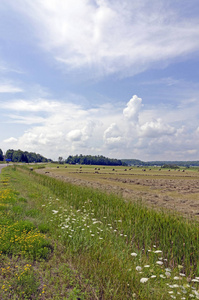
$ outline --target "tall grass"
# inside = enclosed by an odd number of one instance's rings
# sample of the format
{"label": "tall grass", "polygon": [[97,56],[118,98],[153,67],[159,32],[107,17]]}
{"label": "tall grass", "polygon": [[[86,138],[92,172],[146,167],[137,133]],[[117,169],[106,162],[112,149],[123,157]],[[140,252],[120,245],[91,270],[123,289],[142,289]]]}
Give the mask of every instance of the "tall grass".
{"label": "tall grass", "polygon": [[[173,266],[183,263],[184,271],[199,276],[199,247],[199,230],[198,223],[186,219],[176,213],[162,211],[158,211],[145,207],[140,200],[135,203],[128,201],[128,202],[114,195],[108,195],[99,191],[94,191],[92,189],[76,186],[42,175],[41,175],[35,173],[30,175],[41,184],[50,188],[56,196],[65,199],[76,209],[81,209],[84,204],[86,210],[93,210],[93,213],[96,218],[101,221],[111,223],[113,227],[118,229],[120,233],[127,235],[126,239],[126,243],[134,245],[139,249],[144,249],[145,253],[155,244],[163,250],[164,257],[168,259],[169,263]],[[122,222],[116,222],[116,220],[121,220]]]}
{"label": "tall grass", "polygon": [[[199,255],[198,251],[199,241],[199,230],[197,224],[184,219],[177,215],[147,208],[140,202],[132,203],[113,195],[108,195],[97,190],[76,186],[33,172],[19,166],[12,171],[22,180],[21,187],[25,186],[29,191],[29,196],[34,197],[36,209],[40,209],[44,221],[40,226],[44,228],[48,225],[49,234],[60,241],[65,247],[65,251],[70,255],[72,262],[83,275],[94,283],[96,299],[170,299],[170,295],[179,299],[189,299],[189,297],[199,297],[195,289],[199,281]],[[186,286],[188,280],[193,284]],[[169,293],[168,288],[173,290]],[[19,174],[16,170],[20,170]]]}

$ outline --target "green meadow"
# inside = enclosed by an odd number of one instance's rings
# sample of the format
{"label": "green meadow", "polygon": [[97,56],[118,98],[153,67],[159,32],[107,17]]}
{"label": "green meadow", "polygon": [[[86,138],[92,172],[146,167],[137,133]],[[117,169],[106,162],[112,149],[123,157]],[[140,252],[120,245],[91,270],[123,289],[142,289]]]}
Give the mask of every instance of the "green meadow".
{"label": "green meadow", "polygon": [[198,223],[192,219],[186,219],[178,214],[154,209],[147,207],[140,201],[131,202],[113,194],[108,194],[102,191],[87,187],[78,186],[31,171],[28,167],[14,165],[3,169],[0,179],[0,299],[79,299],[83,300],[106,299],[150,299],[154,300],[167,299],[199,299],[199,230]]}

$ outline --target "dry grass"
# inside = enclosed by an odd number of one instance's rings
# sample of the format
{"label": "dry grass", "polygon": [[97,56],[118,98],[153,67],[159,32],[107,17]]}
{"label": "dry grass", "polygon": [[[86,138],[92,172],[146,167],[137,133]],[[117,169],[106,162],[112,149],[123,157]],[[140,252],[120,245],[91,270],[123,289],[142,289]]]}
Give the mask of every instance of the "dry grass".
{"label": "dry grass", "polygon": [[87,186],[99,189],[110,193],[114,193],[132,201],[139,199],[142,199],[147,205],[159,208],[177,211],[188,217],[193,217],[199,220],[199,185],[198,187],[199,173],[196,168],[195,170],[181,169],[180,171],[176,170],[161,169],[161,171],[157,168],[145,168],[145,172],[140,168],[110,167],[95,166],[65,165],[57,167],[53,165],[53,166],[36,171],[62,180],[66,182],[70,182],[77,185]]}

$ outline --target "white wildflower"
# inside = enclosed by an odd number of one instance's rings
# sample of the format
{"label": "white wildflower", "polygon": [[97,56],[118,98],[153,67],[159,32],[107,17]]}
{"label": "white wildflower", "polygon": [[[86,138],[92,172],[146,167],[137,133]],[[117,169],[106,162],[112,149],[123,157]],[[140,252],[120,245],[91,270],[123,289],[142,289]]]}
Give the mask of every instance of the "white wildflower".
{"label": "white wildflower", "polygon": [[158,276],[155,275],[151,275],[151,278],[156,278]]}
{"label": "white wildflower", "polygon": [[154,251],[154,253],[162,253],[162,251],[161,250],[158,250]]}
{"label": "white wildflower", "polygon": [[156,264],[161,265],[163,265],[163,262],[161,261],[157,261]]}
{"label": "white wildflower", "polygon": [[149,278],[142,278],[141,277],[140,282],[143,283],[147,282]]}
{"label": "white wildflower", "polygon": [[174,280],[179,280],[180,279],[177,275],[176,277],[175,275]]}
{"label": "white wildflower", "polygon": [[167,271],[166,270],[165,274],[167,277],[168,279],[171,275],[171,273]]}
{"label": "white wildflower", "polygon": [[131,256],[136,257],[137,255],[137,253],[131,253]]}
{"label": "white wildflower", "polygon": [[55,214],[59,212],[55,210],[54,210],[51,211]]}
{"label": "white wildflower", "polygon": [[142,269],[140,266],[136,266],[136,270],[139,271],[143,270]]}
{"label": "white wildflower", "polygon": [[199,280],[197,279],[192,279],[192,282],[199,282]]}
{"label": "white wildflower", "polygon": [[196,296],[198,300],[199,298],[199,292],[198,291],[193,291],[193,292]]}
{"label": "white wildflower", "polygon": [[171,272],[171,269],[170,268],[166,268],[165,271],[167,272]]}

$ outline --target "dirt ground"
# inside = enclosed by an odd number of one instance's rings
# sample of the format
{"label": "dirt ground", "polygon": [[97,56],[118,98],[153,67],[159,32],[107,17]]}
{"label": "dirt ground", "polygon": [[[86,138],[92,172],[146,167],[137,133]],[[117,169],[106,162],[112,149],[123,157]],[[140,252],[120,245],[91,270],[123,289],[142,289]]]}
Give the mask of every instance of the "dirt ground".
{"label": "dirt ground", "polygon": [[149,168],[143,169],[139,168],[111,167],[78,166],[77,166],[59,166],[36,170],[38,172],[68,182],[78,185],[86,186],[99,189],[111,193],[117,194],[130,201],[141,200],[150,206],[157,208],[163,208],[169,210],[174,210],[190,218],[190,217],[199,220],[199,172],[197,168],[194,170],[167,170],[155,168]]}

